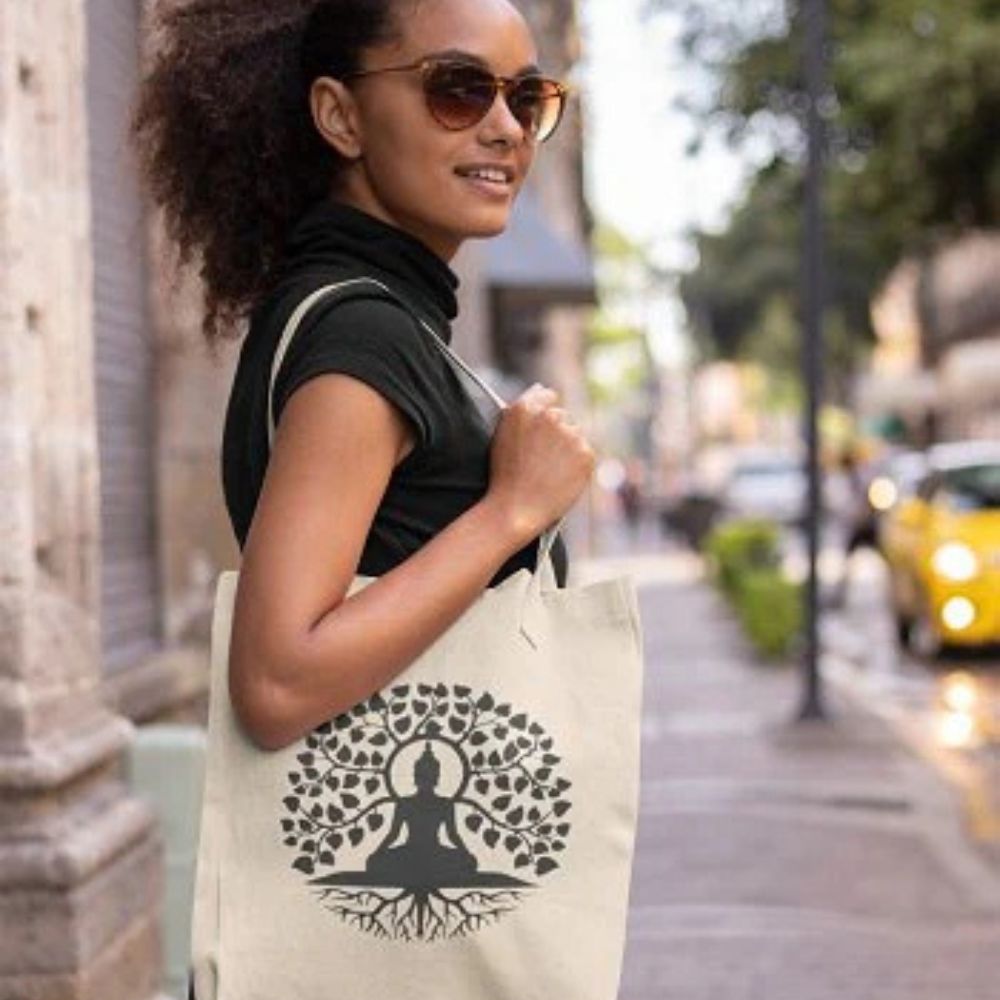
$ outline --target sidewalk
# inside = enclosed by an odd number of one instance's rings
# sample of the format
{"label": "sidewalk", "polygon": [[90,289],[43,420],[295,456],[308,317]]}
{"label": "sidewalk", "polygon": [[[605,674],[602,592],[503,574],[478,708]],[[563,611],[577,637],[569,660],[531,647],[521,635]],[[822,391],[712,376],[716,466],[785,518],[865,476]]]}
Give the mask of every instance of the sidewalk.
{"label": "sidewalk", "polygon": [[831,723],[793,723],[799,688],[795,669],[756,664],[729,612],[702,578],[699,559],[671,547],[656,555],[576,563],[574,583],[623,571],[632,572],[640,586],[646,660],[642,800],[621,1000],[958,1000],[989,1000],[1000,992],[1000,877],[965,844],[953,790],[898,741],[884,723],[827,689]]}

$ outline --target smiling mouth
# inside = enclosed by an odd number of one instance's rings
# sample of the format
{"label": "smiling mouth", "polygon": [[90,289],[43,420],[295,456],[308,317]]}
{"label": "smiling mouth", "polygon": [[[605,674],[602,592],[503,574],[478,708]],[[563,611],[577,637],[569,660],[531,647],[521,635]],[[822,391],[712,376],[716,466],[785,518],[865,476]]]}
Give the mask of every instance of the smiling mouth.
{"label": "smiling mouth", "polygon": [[461,178],[492,187],[498,190],[505,190],[513,187],[513,173],[499,168],[485,168],[456,169],[455,173]]}

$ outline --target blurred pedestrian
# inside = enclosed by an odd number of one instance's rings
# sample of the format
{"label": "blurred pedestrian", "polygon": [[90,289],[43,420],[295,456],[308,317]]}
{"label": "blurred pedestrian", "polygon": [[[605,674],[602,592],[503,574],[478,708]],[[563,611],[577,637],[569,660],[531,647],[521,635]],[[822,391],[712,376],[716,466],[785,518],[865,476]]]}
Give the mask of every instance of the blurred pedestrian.
{"label": "blurred pedestrian", "polygon": [[869,502],[867,478],[864,473],[860,453],[856,445],[849,445],[840,453],[838,482],[843,490],[836,513],[843,545],[842,566],[829,601],[833,606],[842,607],[846,603],[850,579],[850,567],[852,556],[859,548],[874,546],[874,513]]}
{"label": "blurred pedestrian", "polygon": [[617,494],[621,511],[629,532],[630,539],[635,542],[640,532],[645,505],[645,495],[644,488],[645,480],[644,471],[641,461],[632,455],[624,463],[623,474],[617,490]]}

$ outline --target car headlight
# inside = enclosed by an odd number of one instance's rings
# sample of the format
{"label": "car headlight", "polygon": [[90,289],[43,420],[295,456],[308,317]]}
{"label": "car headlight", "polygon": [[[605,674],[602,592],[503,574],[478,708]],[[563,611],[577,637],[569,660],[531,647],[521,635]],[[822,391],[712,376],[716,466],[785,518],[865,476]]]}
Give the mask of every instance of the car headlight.
{"label": "car headlight", "polygon": [[872,508],[879,512],[884,512],[890,509],[896,502],[898,498],[898,489],[893,481],[886,477],[877,477],[871,483],[868,490],[868,499]]}
{"label": "car headlight", "polygon": [[932,568],[937,575],[952,582],[965,582],[976,576],[979,570],[979,563],[976,554],[968,545],[958,542],[950,542],[942,545],[934,551],[931,561]]}

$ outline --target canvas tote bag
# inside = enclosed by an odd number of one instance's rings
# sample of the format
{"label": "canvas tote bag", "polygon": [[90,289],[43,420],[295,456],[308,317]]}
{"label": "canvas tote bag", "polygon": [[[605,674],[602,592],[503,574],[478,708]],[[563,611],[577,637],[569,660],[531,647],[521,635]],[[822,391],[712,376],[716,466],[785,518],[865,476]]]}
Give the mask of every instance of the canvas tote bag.
{"label": "canvas tote bag", "polygon": [[[226,675],[237,572],[219,574],[211,639],[210,715],[192,930],[192,963],[197,1000],[613,1000],[618,992],[638,803],[643,640],[633,578],[624,576],[558,589],[549,555],[558,523],[542,535],[535,571],[521,569],[484,593],[441,637],[385,688],[281,751],[262,751],[248,739],[232,712]],[[283,332],[271,376],[271,390],[285,350],[303,314],[321,296],[356,294],[365,282],[413,309],[375,279],[356,279],[320,289],[301,302]],[[436,345],[498,405],[505,405],[418,315]],[[376,578],[357,575],[349,588],[352,595]]]}

